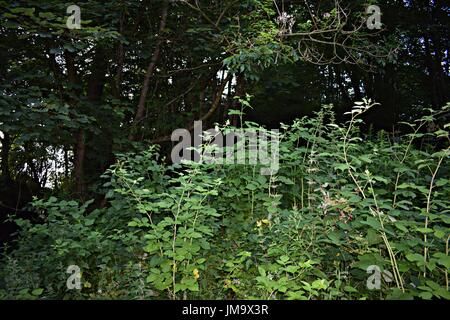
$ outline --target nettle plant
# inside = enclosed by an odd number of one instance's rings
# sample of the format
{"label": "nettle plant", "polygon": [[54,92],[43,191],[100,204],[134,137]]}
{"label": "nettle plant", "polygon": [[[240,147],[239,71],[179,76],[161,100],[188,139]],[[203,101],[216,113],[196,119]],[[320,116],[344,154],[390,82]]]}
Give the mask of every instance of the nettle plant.
{"label": "nettle plant", "polygon": [[[17,248],[8,254],[3,272],[10,270],[26,270],[26,277],[12,272],[7,279],[8,296],[50,298],[215,299],[357,299],[414,298],[418,299],[449,298],[449,240],[450,209],[449,124],[435,125],[449,112],[450,104],[411,123],[401,123],[411,132],[396,138],[385,132],[363,133],[361,116],[377,104],[366,100],[355,104],[346,123],[337,124],[332,106],[325,106],[313,116],[300,119],[289,125],[283,125],[278,137],[279,170],[271,175],[261,175],[263,164],[250,161],[249,145],[243,147],[246,163],[219,164],[209,161],[186,162],[168,166],[160,159],[158,149],[154,146],[144,152],[117,155],[118,161],[104,175],[105,182],[102,187],[108,201],[106,208],[94,208],[92,203],[81,204],[57,199],[36,200],[34,205],[42,211],[44,223],[33,225],[20,220],[23,229]],[[76,292],[66,290],[63,270],[70,264],[78,264],[82,270],[83,288]],[[207,138],[195,151],[202,156],[219,153]],[[269,132],[253,123],[240,123],[240,129]],[[225,132],[235,128],[225,125],[217,128]]]}
{"label": "nettle plant", "polygon": [[206,265],[205,253],[211,248],[210,241],[217,228],[215,223],[219,215],[215,209],[209,205],[211,198],[217,195],[217,190],[221,183],[221,179],[211,180],[201,174],[201,170],[195,167],[178,174],[178,176],[169,180],[165,192],[157,193],[137,187],[135,181],[129,181],[123,171],[119,170],[115,172],[123,188],[116,190],[124,194],[128,194],[134,198],[138,215],[127,226],[146,229],[144,251],[149,254],[147,283],[155,289],[160,291],[170,298],[176,299],[180,295],[185,298],[188,292],[194,292],[199,291],[199,286],[197,281]]}
{"label": "nettle plant", "polygon": [[[139,193],[137,204],[143,217],[133,219],[130,225],[149,230],[146,251],[151,256],[147,280],[149,285],[171,298],[238,298],[297,299],[415,297],[421,298],[448,297],[448,178],[448,149],[436,152],[424,143],[426,139],[448,139],[448,132],[440,129],[425,133],[421,131],[447,109],[425,116],[409,126],[413,129],[411,134],[395,139],[382,132],[375,136],[363,136],[359,129],[362,121],[359,117],[376,105],[370,101],[362,101],[348,114],[350,119],[345,125],[335,124],[332,106],[326,106],[312,118],[306,117],[289,126],[283,126],[280,148],[280,170],[275,176],[260,175],[261,164],[243,164],[185,163],[183,173],[171,178],[166,191],[156,194],[137,186],[131,193]],[[389,271],[393,279],[383,278],[383,286],[375,291],[369,290],[367,282],[371,265]],[[196,151],[202,154],[214,153],[214,146],[206,144]],[[252,123],[244,123],[241,127],[265,130]]]}
{"label": "nettle plant", "polygon": [[[294,205],[294,212],[299,211],[301,218],[297,223],[290,222],[287,228],[297,225],[303,226],[298,232],[303,238],[297,238],[294,246],[307,243],[308,247],[301,248],[306,255],[321,262],[316,269],[340,276],[333,284],[341,286],[343,279],[349,283],[341,290],[330,289],[330,294],[338,296],[349,295],[355,297],[411,297],[430,298],[434,296],[448,298],[448,269],[449,265],[448,248],[449,199],[448,158],[450,153],[448,148],[437,152],[430,146],[414,147],[427,136],[436,142],[439,138],[448,144],[448,131],[440,129],[424,134],[421,129],[434,122],[439,115],[448,112],[448,106],[439,112],[432,112],[412,124],[405,124],[414,129],[412,133],[394,142],[382,131],[376,138],[368,136],[363,139],[357,125],[363,123],[358,117],[375,105],[367,100],[357,104],[349,114],[350,119],[344,127],[334,123],[332,110],[327,106],[313,119],[305,118],[295,123],[289,132],[287,140],[301,147],[293,149],[285,145],[290,152],[280,151],[280,155],[289,155],[282,163],[280,172],[295,178],[295,187],[283,195],[290,195]],[[393,276],[393,287],[384,286],[380,291],[370,292],[367,288],[365,271],[371,266],[376,266],[390,271]],[[290,213],[286,215],[291,220],[298,215]]]}

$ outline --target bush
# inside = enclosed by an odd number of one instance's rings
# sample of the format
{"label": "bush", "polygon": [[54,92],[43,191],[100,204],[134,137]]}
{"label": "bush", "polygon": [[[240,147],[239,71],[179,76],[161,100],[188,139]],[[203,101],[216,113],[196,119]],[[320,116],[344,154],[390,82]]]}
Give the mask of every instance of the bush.
{"label": "bush", "polygon": [[[326,106],[312,118],[306,117],[282,128],[280,148],[280,171],[274,176],[260,176],[261,165],[220,165],[196,163],[168,166],[161,164],[156,146],[142,153],[118,155],[118,162],[103,175],[109,207],[92,209],[92,202],[59,201],[55,198],[34,201],[33,206],[45,216],[45,223],[33,225],[23,219],[17,222],[23,230],[14,250],[4,258],[2,270],[6,274],[3,297],[167,299],[318,299],[450,298],[448,288],[450,203],[449,148],[437,151],[428,141],[449,141],[448,125],[430,133],[424,129],[450,107],[404,125],[411,129],[411,133],[398,138],[381,131],[375,136],[359,132],[362,121],[358,118],[373,105],[370,101],[357,104],[349,114],[350,120],[343,126],[335,123],[331,106]],[[67,290],[68,265],[78,265],[82,271],[82,290]],[[264,131],[248,122],[245,126]],[[205,144],[200,152],[212,147]]]}

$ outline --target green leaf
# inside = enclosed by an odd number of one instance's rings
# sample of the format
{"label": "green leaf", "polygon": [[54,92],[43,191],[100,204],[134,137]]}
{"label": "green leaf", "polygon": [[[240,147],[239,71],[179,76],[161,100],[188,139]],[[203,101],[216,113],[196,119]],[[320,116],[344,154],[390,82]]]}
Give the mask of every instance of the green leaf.
{"label": "green leaf", "polygon": [[367,217],[366,221],[362,221],[361,224],[369,225],[370,226],[376,230],[382,231],[382,227],[379,220],[373,217],[369,217],[371,216]]}
{"label": "green leaf", "polygon": [[336,164],[335,166],[334,164],[334,169],[338,170],[345,171],[349,169],[349,165],[345,164]]}
{"label": "green leaf", "polygon": [[423,292],[419,294],[419,297],[423,299],[428,300],[432,299],[433,295],[431,292]]}
{"label": "green leaf", "polygon": [[34,296],[39,296],[43,293],[44,289],[40,288],[36,288],[38,289],[34,289],[31,294]]}
{"label": "green leaf", "polygon": [[437,253],[433,255],[437,260],[436,262],[441,265],[445,267],[446,269],[450,269],[450,257],[443,253]]}
{"label": "green leaf", "polygon": [[427,233],[425,234],[433,233],[434,231],[433,229],[427,228],[416,228],[416,230],[422,233]]}
{"label": "green leaf", "polygon": [[261,266],[258,266],[258,271],[259,273],[262,277],[266,277],[266,273],[265,269]]}
{"label": "green leaf", "polygon": [[440,178],[442,179],[438,179],[435,184],[437,187],[441,187],[450,183],[449,179],[444,179]]}
{"label": "green leaf", "polygon": [[351,286],[348,286],[348,285],[344,287],[344,289],[346,292],[353,293],[357,292],[359,291],[355,288]]}
{"label": "green leaf", "polygon": [[411,253],[406,255],[407,260],[411,261],[412,262],[416,262],[419,266],[423,266],[424,264],[424,257],[422,255],[415,253]]}

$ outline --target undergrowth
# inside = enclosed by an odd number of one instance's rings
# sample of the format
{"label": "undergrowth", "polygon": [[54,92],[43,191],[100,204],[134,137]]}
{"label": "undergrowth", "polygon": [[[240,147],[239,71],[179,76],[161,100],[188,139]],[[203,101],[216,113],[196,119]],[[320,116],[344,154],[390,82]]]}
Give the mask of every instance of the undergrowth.
{"label": "undergrowth", "polygon": [[[261,165],[219,165],[206,162],[167,166],[161,160],[156,146],[137,154],[118,154],[118,162],[103,175],[104,183],[99,192],[106,193],[107,206],[99,209],[90,201],[85,203],[54,198],[35,200],[32,205],[45,221],[39,225],[17,219],[21,232],[13,250],[4,255],[1,270],[0,298],[127,299],[414,299],[450,298],[448,273],[449,267],[450,209],[449,124],[438,128],[432,128],[439,117],[449,110],[449,105],[439,112],[433,111],[416,121],[401,124],[411,132],[397,138],[385,132],[365,134],[360,131],[364,124],[359,117],[375,104],[366,101],[357,104],[348,115],[349,119],[345,124],[335,123],[332,106],[326,106],[313,117],[305,117],[281,128],[279,149],[280,167],[276,174],[265,176],[260,174]],[[69,275],[66,271],[69,265],[78,265],[81,271],[81,289],[68,290],[66,283]],[[245,123],[242,127],[265,131],[252,123]],[[198,151],[203,152],[212,146],[205,145]]]}

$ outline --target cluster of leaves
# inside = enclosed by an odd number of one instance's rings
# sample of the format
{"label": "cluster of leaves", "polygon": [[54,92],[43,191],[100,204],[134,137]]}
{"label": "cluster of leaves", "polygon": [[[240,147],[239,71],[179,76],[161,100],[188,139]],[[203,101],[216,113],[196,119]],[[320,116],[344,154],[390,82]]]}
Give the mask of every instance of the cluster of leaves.
{"label": "cluster of leaves", "polygon": [[[401,137],[391,137],[387,133],[363,134],[361,115],[375,104],[367,100],[357,104],[347,116],[351,119],[343,125],[337,124],[332,106],[325,106],[313,117],[306,117],[283,127],[279,149],[280,171],[270,176],[260,175],[262,164],[234,164],[220,165],[206,161],[168,166],[160,160],[156,146],[140,154],[118,154],[118,161],[103,176],[108,207],[94,208],[90,201],[81,205],[75,201],[36,200],[33,205],[42,215],[43,223],[33,225],[24,219],[18,221],[23,231],[14,250],[5,255],[1,270],[7,275],[0,291],[0,297],[40,298],[217,299],[371,299],[398,298],[415,299],[450,298],[448,272],[450,266],[449,247],[450,169],[449,164],[449,124],[437,129],[430,126],[442,112],[448,112],[450,105],[405,126],[411,127],[411,133]],[[82,271],[82,290],[67,290],[65,270],[69,265],[78,265]],[[368,284],[374,266],[384,272],[379,290],[371,290]],[[204,155],[210,146],[206,144],[196,151]],[[254,123],[244,123],[246,129],[255,128]],[[443,147],[436,151],[436,142]]]}

